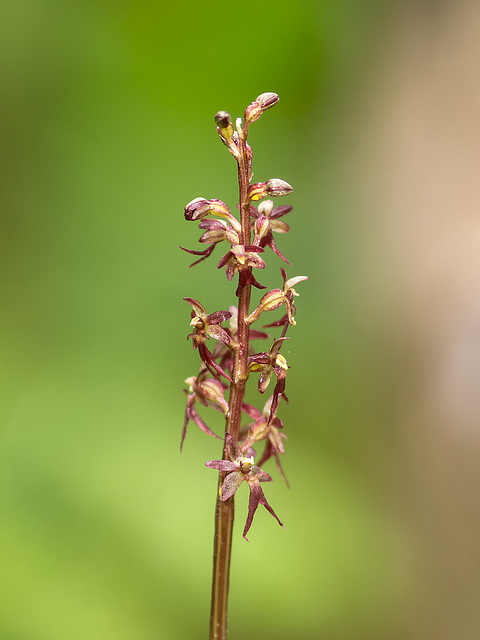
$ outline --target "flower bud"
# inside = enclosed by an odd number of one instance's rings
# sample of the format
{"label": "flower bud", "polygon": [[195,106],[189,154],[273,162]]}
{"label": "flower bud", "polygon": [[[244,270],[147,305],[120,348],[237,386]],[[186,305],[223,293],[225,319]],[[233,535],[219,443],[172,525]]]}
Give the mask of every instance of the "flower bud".
{"label": "flower bud", "polygon": [[279,100],[278,95],[272,92],[267,92],[258,96],[255,101],[250,104],[247,108],[245,112],[245,121],[247,125],[259,119],[263,112],[268,109],[274,106]]}
{"label": "flower bud", "polygon": [[268,195],[273,196],[283,196],[292,193],[293,189],[290,184],[285,181],[280,179],[275,178],[269,180],[266,184],[266,190]]}
{"label": "flower bud", "polygon": [[267,196],[276,197],[287,195],[293,191],[293,188],[285,181],[274,177],[266,182],[253,184],[249,188],[248,197],[253,201],[259,200]]}
{"label": "flower bud", "polygon": [[215,116],[215,121],[217,126],[222,129],[227,129],[231,124],[232,126],[232,121],[231,117],[229,113],[225,111],[219,111]]}
{"label": "flower bud", "polygon": [[185,207],[184,212],[185,219],[188,221],[192,221],[196,220],[204,215],[207,215],[207,213],[203,214],[199,211],[208,204],[208,200],[204,198],[198,197],[189,202]]}
{"label": "flower bud", "polygon": [[231,117],[229,113],[225,111],[220,111],[215,115],[216,129],[221,138],[224,143],[228,146],[232,145],[233,141],[232,138],[234,130]]}
{"label": "flower bud", "polygon": [[279,102],[279,97],[276,93],[272,92],[266,92],[258,96],[256,100],[260,105],[263,111],[269,109]]}

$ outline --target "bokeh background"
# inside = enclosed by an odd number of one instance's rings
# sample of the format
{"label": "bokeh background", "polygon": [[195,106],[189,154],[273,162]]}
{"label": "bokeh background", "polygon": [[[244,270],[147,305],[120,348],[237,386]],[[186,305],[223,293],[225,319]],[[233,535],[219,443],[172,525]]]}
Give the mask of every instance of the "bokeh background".
{"label": "bokeh background", "polygon": [[[219,197],[234,207],[237,197],[235,163],[217,137],[212,116],[222,108],[236,117],[262,91],[277,91],[281,102],[250,129],[256,180],[280,177],[293,184],[291,232],[277,241],[293,265],[288,275],[309,274],[310,282],[299,285],[297,324],[288,347],[290,404],[281,408],[289,439],[284,464],[291,490],[278,477],[267,487],[269,500],[287,527],[285,533],[263,509],[257,513],[248,544],[241,537],[248,492],[239,492],[231,579],[230,638],[317,640],[477,640],[480,635],[480,432],[480,225],[479,214],[480,12],[477,2],[437,0],[388,3],[377,0],[257,0],[235,5],[189,0],[179,3],[116,1],[6,0],[0,10],[1,302],[0,507],[0,640],[194,640],[207,637],[216,475],[202,465],[219,454],[218,444],[190,425],[182,457],[178,451],[184,408],[183,379],[197,372],[197,355],[186,341],[190,310],[181,297],[192,295],[212,310],[232,304],[232,289],[215,265],[219,255],[191,270],[178,244],[195,248],[199,230],[183,220],[183,205],[196,196]],[[266,284],[278,287],[281,262],[272,254]],[[215,414],[210,424],[220,432],[221,422]]]}

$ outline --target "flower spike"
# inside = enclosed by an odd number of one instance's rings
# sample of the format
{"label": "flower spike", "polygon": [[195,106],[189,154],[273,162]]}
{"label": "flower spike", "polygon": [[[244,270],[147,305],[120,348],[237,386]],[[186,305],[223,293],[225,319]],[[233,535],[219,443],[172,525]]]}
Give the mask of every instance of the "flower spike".
{"label": "flower spike", "polygon": [[[194,257],[193,267],[210,257],[218,244],[224,243],[216,269],[223,269],[228,282],[234,281],[235,302],[209,314],[206,306],[193,297],[183,298],[190,307],[190,332],[188,336],[200,358],[200,368],[197,374],[187,378],[185,392],[187,399],[181,438],[182,449],[189,421],[193,421],[206,435],[218,439],[218,435],[203,420],[203,407],[214,409],[225,417],[225,433],[223,443],[223,457],[205,462],[206,466],[219,472],[219,488],[215,515],[214,568],[210,638],[225,638],[227,634],[226,606],[228,595],[229,563],[232,540],[234,497],[241,485],[246,483],[249,488],[249,498],[243,533],[246,540],[260,504],[284,527],[265,496],[262,483],[272,481],[272,477],[262,468],[272,457],[280,475],[288,485],[280,460],[285,453],[284,425],[277,413],[288,400],[285,390],[289,366],[281,350],[291,326],[296,325],[295,286],[308,278],[304,276],[287,277],[285,269],[281,269],[283,284],[270,290],[257,280],[258,270],[265,271],[272,252],[286,264],[291,264],[277,246],[278,235],[291,232],[285,217],[293,208],[288,204],[274,205],[275,199],[292,193],[292,185],[277,177],[254,183],[252,169],[252,149],[248,141],[249,126],[280,101],[275,92],[264,92],[248,105],[242,117],[233,118],[226,110],[215,113],[215,126],[220,139],[237,162],[239,200],[235,215],[226,203],[216,198],[197,197],[187,203],[183,211],[185,220],[198,223],[198,249],[179,248]],[[260,396],[269,396],[261,410],[245,402],[246,388],[253,375],[259,373],[255,388]],[[278,309],[282,312],[264,327],[272,328],[272,336],[253,327],[263,314]],[[268,346],[254,348],[255,340],[269,340]],[[263,290],[256,303],[251,303],[255,295],[254,288]],[[257,460],[255,450],[259,445],[263,449]],[[241,424],[246,415],[246,424]]]}

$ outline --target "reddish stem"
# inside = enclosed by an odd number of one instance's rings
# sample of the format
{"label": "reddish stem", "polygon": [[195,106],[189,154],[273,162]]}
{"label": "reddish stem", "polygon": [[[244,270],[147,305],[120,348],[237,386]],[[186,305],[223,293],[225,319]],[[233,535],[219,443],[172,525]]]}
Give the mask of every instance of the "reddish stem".
{"label": "reddish stem", "polygon": [[[210,630],[210,640],[227,640],[227,618],[230,563],[234,514],[234,496],[223,502],[220,498],[220,490],[226,473],[220,472],[215,514],[214,554]],[[249,340],[249,324],[246,320],[249,314],[251,285],[247,284],[238,291],[238,327],[237,336],[238,348],[235,352],[229,401],[229,412],[227,416],[225,434],[230,433],[237,442],[241,421],[242,406],[245,390]],[[250,166],[249,151],[246,140],[247,132],[246,127],[239,136],[238,175],[241,222],[241,243],[249,246],[251,237],[250,222],[250,201],[248,194],[250,179]],[[224,447],[223,459],[228,459],[228,454]]]}

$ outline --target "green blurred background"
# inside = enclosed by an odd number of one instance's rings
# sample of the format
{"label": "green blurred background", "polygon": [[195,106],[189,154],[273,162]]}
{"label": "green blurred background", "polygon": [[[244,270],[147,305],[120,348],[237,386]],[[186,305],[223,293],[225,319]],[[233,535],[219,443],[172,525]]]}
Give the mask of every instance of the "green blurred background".
{"label": "green blurred background", "polygon": [[[185,399],[183,379],[197,372],[197,355],[186,341],[190,310],[181,297],[192,295],[212,311],[233,304],[232,288],[215,265],[221,253],[191,270],[179,244],[196,249],[198,229],[183,220],[183,206],[194,197],[220,198],[234,207],[237,199],[235,163],[216,135],[213,116],[221,108],[238,117],[258,93],[276,91],[281,102],[250,129],[256,180],[280,177],[294,185],[289,235],[278,237],[277,245],[293,264],[288,275],[310,275],[299,287],[297,325],[285,353],[291,366],[287,388],[290,404],[281,408],[289,440],[283,465],[292,489],[288,491],[276,474],[266,496],[287,527],[285,533],[262,508],[256,516],[248,545],[241,537],[248,492],[239,492],[231,583],[230,638],[323,640],[478,639],[474,607],[477,518],[472,516],[472,474],[452,484],[472,447],[468,439],[456,444],[455,464],[445,463],[452,446],[448,436],[437,436],[435,416],[425,409],[431,351],[421,350],[431,325],[419,302],[425,299],[416,274],[430,252],[407,241],[432,227],[404,218],[417,198],[401,199],[418,185],[393,177],[422,154],[401,144],[415,129],[403,124],[401,99],[418,62],[407,45],[413,29],[419,54],[429,61],[429,45],[447,25],[439,3],[407,2],[397,7],[380,1],[257,0],[235,5],[188,0],[180,4],[97,1],[9,0],[2,5],[0,24],[2,219],[0,262],[2,266],[0,452],[0,640],[193,640],[207,637],[216,475],[202,465],[220,454],[219,445],[190,424],[182,457],[179,446]],[[265,284],[279,286],[281,261],[271,253]],[[222,423],[215,414],[210,423],[220,432]],[[466,557],[452,552],[468,543]],[[452,512],[460,494],[465,506]],[[446,534],[451,519],[461,526]],[[425,65],[424,81],[435,70]],[[473,470],[479,458],[467,458]]]}

